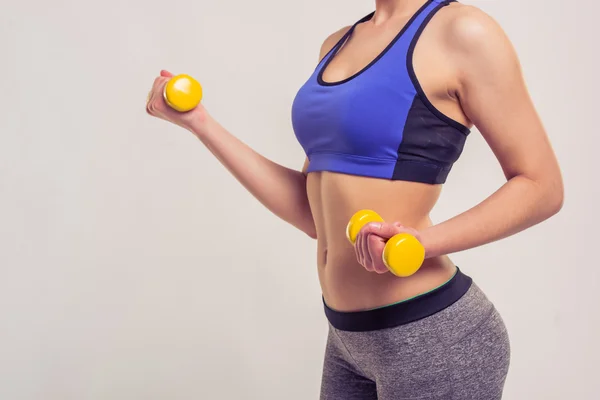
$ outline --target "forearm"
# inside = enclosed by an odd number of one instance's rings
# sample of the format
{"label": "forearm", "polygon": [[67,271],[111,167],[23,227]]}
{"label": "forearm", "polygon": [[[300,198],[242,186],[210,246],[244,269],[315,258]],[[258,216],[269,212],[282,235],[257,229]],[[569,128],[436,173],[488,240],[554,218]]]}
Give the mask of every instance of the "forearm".
{"label": "forearm", "polygon": [[442,223],[432,226],[421,231],[421,239],[426,250],[426,258],[448,254],[480,246],[510,236],[541,222],[558,212],[562,205],[562,188],[560,184],[544,184],[520,175],[512,178],[496,192],[478,205],[463,213]]}
{"label": "forearm", "polygon": [[216,121],[209,117],[205,122],[202,129],[190,129],[201,141],[206,147],[221,163],[256,199],[277,216],[301,230],[311,237],[316,238],[316,231],[306,192],[306,176],[300,171],[293,170],[278,164],[261,155],[230,133]]}

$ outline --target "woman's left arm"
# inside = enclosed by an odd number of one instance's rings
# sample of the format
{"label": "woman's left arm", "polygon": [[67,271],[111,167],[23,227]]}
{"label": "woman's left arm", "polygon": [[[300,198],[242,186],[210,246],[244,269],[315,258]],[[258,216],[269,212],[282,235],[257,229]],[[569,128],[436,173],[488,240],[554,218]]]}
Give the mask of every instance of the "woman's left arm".
{"label": "woman's left arm", "polygon": [[478,205],[451,219],[421,231],[420,236],[428,258],[472,248],[507,237],[543,221],[560,211],[563,203],[563,183],[558,163],[542,123],[529,96],[516,52],[504,32],[493,19],[478,9],[470,7],[451,22],[447,39],[451,61],[459,72],[456,94],[466,115],[479,130],[497,158],[508,180],[502,187]]}

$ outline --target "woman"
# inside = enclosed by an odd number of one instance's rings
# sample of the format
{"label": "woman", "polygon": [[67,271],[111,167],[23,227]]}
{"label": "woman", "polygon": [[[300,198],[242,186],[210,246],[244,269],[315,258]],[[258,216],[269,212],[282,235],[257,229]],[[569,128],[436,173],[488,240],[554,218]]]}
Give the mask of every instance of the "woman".
{"label": "woman", "polygon": [[[173,122],[194,133],[247,190],[275,214],[318,241],[318,271],[330,328],[324,363],[321,394],[322,399],[500,399],[509,365],[510,345],[502,318],[476,284],[453,264],[447,255],[511,236],[558,213],[563,201],[562,178],[553,151],[526,89],[514,49],[500,27],[482,11],[449,0],[376,0],[376,11],[327,37],[321,48],[320,61],[293,101],[292,118],[295,134],[308,156],[301,171],[290,170],[261,156],[220,126],[201,105],[190,113],[175,113],[165,105],[161,93],[171,74],[165,71],[156,79],[146,109],[151,115]],[[453,163],[457,160],[472,125],[476,125],[497,158],[508,181],[479,205],[445,222],[433,224],[429,216]],[[401,279],[388,272],[380,257],[386,240],[400,231],[414,234],[426,248],[426,260],[417,273]],[[349,218],[360,209],[374,209],[389,223],[370,223],[362,229],[353,248],[344,234]]]}

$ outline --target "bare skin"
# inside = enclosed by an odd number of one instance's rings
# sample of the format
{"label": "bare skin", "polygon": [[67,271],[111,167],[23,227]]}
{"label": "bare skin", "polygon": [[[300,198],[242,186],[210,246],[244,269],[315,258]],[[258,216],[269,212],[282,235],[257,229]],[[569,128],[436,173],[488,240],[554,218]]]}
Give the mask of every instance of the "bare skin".
{"label": "bare skin", "polygon": [[[560,170],[546,133],[529,96],[514,49],[498,24],[477,8],[454,3],[439,11],[426,27],[417,44],[414,55],[415,72],[428,98],[444,114],[468,126],[475,125],[489,144],[506,176],[507,182],[480,204],[447,221],[434,224],[429,216],[441,193],[441,186],[402,181],[392,181],[326,172],[305,173],[308,163],[306,159],[302,171],[295,171],[268,160],[237,139],[215,121],[202,106],[186,114],[175,113],[165,105],[161,95],[162,89],[171,75],[163,71],[155,81],[147,106],[148,113],[179,125],[194,133],[236,178],[273,213],[317,240],[317,263],[320,282],[325,300],[330,307],[344,311],[364,310],[400,301],[431,289],[448,280],[456,270],[448,254],[476,247],[517,233],[548,218],[560,210],[563,200],[563,186]],[[424,0],[377,0],[374,18],[357,26],[351,38],[337,54],[322,76],[326,82],[340,81],[359,71],[373,60],[387,46]],[[409,278],[398,278],[387,272],[381,261],[381,253],[387,237],[405,230],[417,236],[426,247],[426,261],[418,272]],[[364,208],[375,209],[387,223],[369,225],[362,230],[354,248],[345,238],[345,227],[350,217],[357,211]],[[346,32],[347,27],[332,34],[323,44],[319,57],[324,57]]]}

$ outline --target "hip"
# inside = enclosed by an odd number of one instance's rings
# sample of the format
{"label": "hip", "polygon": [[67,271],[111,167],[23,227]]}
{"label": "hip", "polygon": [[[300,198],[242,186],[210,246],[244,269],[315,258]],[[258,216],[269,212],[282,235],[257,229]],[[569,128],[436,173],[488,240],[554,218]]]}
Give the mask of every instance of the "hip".
{"label": "hip", "polygon": [[[421,398],[442,399],[500,398],[510,362],[510,341],[506,327],[496,308],[479,287],[458,270],[454,277],[442,287],[425,295],[406,302],[377,309],[360,312],[341,313],[330,310],[325,303],[326,313],[330,321],[325,364],[326,376],[337,376],[342,373],[335,366],[344,365],[369,381],[377,383],[377,390],[385,398],[413,398],[418,394]],[[324,390],[329,390],[333,387],[330,379],[324,379]]]}

